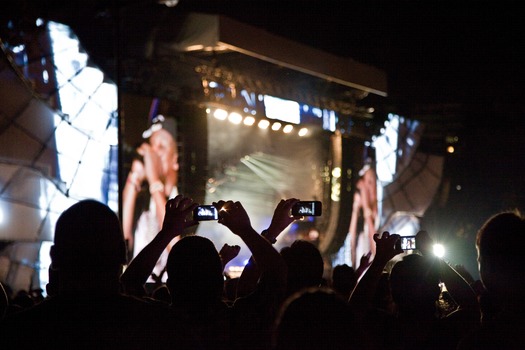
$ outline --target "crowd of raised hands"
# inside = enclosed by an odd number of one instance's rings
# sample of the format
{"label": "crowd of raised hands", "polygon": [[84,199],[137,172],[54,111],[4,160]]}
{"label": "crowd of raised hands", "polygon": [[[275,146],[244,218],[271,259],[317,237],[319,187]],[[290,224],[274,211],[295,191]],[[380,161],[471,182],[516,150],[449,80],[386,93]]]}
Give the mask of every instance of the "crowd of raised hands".
{"label": "crowd of raised hands", "polygon": [[[374,234],[375,256],[363,255],[357,268],[342,265],[334,266],[328,279],[323,258],[317,247],[307,240],[298,239],[278,252],[273,243],[300,216],[291,216],[291,207],[300,200],[295,198],[283,199],[277,204],[270,226],[260,234],[253,228],[249,215],[241,203],[229,200],[213,203],[219,213],[218,222],[242,240],[250,251],[251,257],[239,277],[229,278],[224,272],[225,265],[239,254],[240,246],[226,244],[218,251],[212,241],[203,235],[187,234],[189,228],[200,223],[192,215],[198,204],[188,197],[179,195],[168,200],[162,228],[155,238],[125,267],[125,244],[117,217],[103,204],[93,201],[81,201],[63,213],[57,222],[47,298],[13,312],[7,298],[3,298],[0,347],[8,349],[32,347],[90,349],[269,349],[444,349],[519,348],[524,339],[524,273],[518,268],[517,247],[523,248],[524,220],[518,212],[495,215],[479,230],[477,241],[481,280],[474,280],[462,266],[453,266],[430,254],[431,234],[421,230],[417,236],[418,251],[408,254],[400,248],[400,235],[387,232]],[[178,242],[171,248],[165,269],[168,279],[153,290],[147,288],[147,281],[166,246],[180,235]],[[513,239],[495,240],[494,235]]]}

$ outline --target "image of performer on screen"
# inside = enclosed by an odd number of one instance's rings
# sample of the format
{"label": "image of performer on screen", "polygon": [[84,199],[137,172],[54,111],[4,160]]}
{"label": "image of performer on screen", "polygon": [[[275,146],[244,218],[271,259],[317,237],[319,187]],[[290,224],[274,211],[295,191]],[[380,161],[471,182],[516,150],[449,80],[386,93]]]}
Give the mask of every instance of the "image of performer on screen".
{"label": "image of performer on screen", "polygon": [[351,259],[352,267],[356,268],[357,259],[358,237],[361,233],[364,235],[366,247],[362,247],[361,251],[365,254],[371,252],[370,259],[375,256],[375,243],[372,236],[376,233],[378,221],[377,179],[375,170],[373,166],[373,162],[369,157],[363,167],[359,172],[359,178],[356,183],[353,200],[353,204],[349,230],[350,240]]}
{"label": "image of performer on screen", "polygon": [[[168,199],[174,197],[179,193],[177,188],[179,167],[178,158],[178,151],[176,137],[175,120],[158,115],[151,120],[151,126],[141,135],[144,140],[136,149],[136,153],[131,165],[122,194],[122,207],[123,229],[125,238],[128,245],[128,253],[132,259],[151,241],[160,230],[165,213],[165,205]],[[166,249],[159,259],[153,273],[148,282],[165,282],[164,268],[170,248],[175,243],[175,239]]]}

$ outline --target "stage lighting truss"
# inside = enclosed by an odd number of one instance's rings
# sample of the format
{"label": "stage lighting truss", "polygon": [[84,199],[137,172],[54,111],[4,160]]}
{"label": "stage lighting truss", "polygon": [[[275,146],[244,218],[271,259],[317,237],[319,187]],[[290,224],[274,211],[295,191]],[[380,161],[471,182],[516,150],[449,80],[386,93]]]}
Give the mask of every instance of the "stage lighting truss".
{"label": "stage lighting truss", "polygon": [[266,118],[258,118],[257,116],[250,113],[241,113],[238,111],[232,111],[228,110],[228,107],[222,106],[209,106],[205,109],[208,115],[222,121],[227,121],[235,125],[242,125],[248,127],[258,127],[259,129],[266,130],[268,129],[275,132],[281,132],[288,135],[294,135],[300,137],[305,137],[312,134],[312,130],[308,127],[286,123],[279,121]]}

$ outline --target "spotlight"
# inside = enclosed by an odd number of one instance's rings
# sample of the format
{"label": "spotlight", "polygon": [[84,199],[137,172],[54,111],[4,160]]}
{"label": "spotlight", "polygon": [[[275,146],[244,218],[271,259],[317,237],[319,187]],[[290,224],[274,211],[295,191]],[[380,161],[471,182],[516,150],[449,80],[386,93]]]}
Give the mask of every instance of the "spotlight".
{"label": "spotlight", "polygon": [[158,0],[158,3],[162,5],[164,5],[168,7],[175,7],[179,2],[179,0]]}
{"label": "spotlight", "polygon": [[445,254],[445,247],[441,244],[434,244],[433,247],[433,251],[434,255],[440,258],[442,258]]}
{"label": "spotlight", "polygon": [[255,122],[255,118],[251,116],[247,116],[247,118],[246,116],[243,123],[248,126],[250,126],[254,124]]}
{"label": "spotlight", "polygon": [[258,123],[258,127],[262,129],[267,129],[270,124],[271,123],[267,120],[264,119],[262,120]]}
{"label": "spotlight", "polygon": [[280,124],[282,123],[277,122],[275,122],[274,124],[273,122],[271,129],[275,131],[281,130],[280,129],[282,125]]}
{"label": "spotlight", "polygon": [[308,129],[306,128],[301,128],[298,133],[299,136],[302,137],[307,135],[308,133]]}
{"label": "spotlight", "polygon": [[213,114],[213,116],[217,119],[221,120],[225,120],[227,118],[228,114],[226,110],[222,109],[216,109]]}
{"label": "spotlight", "polygon": [[240,124],[243,118],[242,117],[239,113],[235,112],[233,112],[229,114],[228,119],[231,123],[236,124]]}
{"label": "spotlight", "polygon": [[289,124],[285,126],[284,125],[283,132],[287,134],[293,131],[293,126]]}

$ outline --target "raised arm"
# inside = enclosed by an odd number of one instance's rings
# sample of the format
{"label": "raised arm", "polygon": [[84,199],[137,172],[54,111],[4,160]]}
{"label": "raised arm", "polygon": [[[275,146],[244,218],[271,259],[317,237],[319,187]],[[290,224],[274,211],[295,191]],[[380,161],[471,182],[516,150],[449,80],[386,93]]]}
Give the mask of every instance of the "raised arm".
{"label": "raised arm", "polygon": [[479,305],[476,293],[467,281],[451,266],[446,262],[440,259],[439,258],[440,266],[440,276],[450,294],[460,309],[470,312],[475,319],[479,320],[480,316],[479,311]]}
{"label": "raised arm", "polygon": [[423,256],[425,256],[436,259],[439,264],[440,277],[442,282],[444,282],[449,293],[459,307],[466,311],[471,312],[474,317],[479,319],[479,310],[476,292],[473,289],[470,282],[464,279],[462,275],[445,261],[434,256],[432,249],[434,241],[428,232],[423,230],[418,232],[416,235],[416,244],[417,248]]}
{"label": "raised arm", "polygon": [[139,191],[140,192],[142,183],[145,179],[145,172],[143,163],[140,161],[135,159],[132,163],[131,169],[126,180],[122,195],[123,229],[124,237],[127,243],[128,253],[133,253],[134,238],[133,229],[133,221],[136,202]]}
{"label": "raised arm", "polygon": [[257,263],[259,271],[261,275],[267,274],[271,276],[274,281],[284,290],[286,283],[286,265],[283,259],[279,253],[268,240],[264,238],[255,231],[252,226],[248,215],[240,202],[226,201],[228,202],[221,201],[213,204],[219,209],[219,222],[229,228],[232,232],[240,237],[250,250],[253,258]]}
{"label": "raised arm", "polygon": [[[278,236],[293,222],[299,218],[291,216],[291,207],[300,200],[294,198],[288,199],[281,199],[276,207],[269,227],[260,234],[272,244],[276,242]],[[261,275],[260,271],[252,255],[244,268],[239,280],[237,287],[237,297],[245,296],[253,292]]]}
{"label": "raised arm", "polygon": [[144,166],[146,178],[148,182],[151,198],[153,199],[156,209],[156,216],[160,227],[165,217],[165,208],[167,204],[165,182],[164,184],[162,173],[162,163],[161,158],[148,143],[144,143],[137,149],[138,153],[142,155],[144,159]]}
{"label": "raised arm", "polygon": [[145,292],[144,286],[156,263],[162,253],[168,244],[176,237],[181,235],[185,229],[199,223],[191,217],[191,213],[199,205],[190,198],[179,195],[174,198],[167,201],[165,208],[166,212],[161,230],[154,238],[131,262],[121,277],[121,284],[125,293],[132,295],[143,296]]}
{"label": "raised arm", "polygon": [[230,245],[226,243],[225,243],[219,252],[219,255],[221,259],[223,270],[227,264],[239,254],[241,248],[237,245]]}
{"label": "raised arm", "polygon": [[397,255],[403,253],[399,243],[399,234],[389,234],[389,232],[383,232],[380,238],[378,234],[374,234],[374,240],[376,244],[376,254],[370,266],[356,286],[350,297],[349,302],[350,307],[356,312],[356,315],[363,316],[367,311],[372,303],[372,299],[382,273],[387,263]]}
{"label": "raised arm", "polygon": [[355,271],[355,274],[358,281],[369,266],[370,266],[372,262],[371,259],[371,252],[368,252],[361,257],[359,266],[358,267]]}

